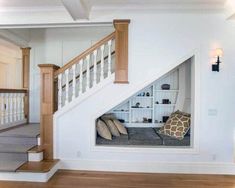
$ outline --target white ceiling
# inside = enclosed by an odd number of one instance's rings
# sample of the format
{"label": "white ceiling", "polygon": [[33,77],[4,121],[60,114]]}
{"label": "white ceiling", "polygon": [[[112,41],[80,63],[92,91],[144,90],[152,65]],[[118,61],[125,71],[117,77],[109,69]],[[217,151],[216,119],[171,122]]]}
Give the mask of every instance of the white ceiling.
{"label": "white ceiling", "polygon": [[[142,5],[140,6],[151,5],[156,6],[169,5],[173,5],[181,6],[179,5],[202,6],[202,5],[214,7],[215,5],[217,6],[221,6],[221,9],[222,8],[226,0],[83,0],[84,4],[88,4],[92,7],[97,7],[97,6],[101,7],[120,6],[126,5],[124,6],[135,6]],[[63,4],[61,0],[0,0],[0,8],[21,8],[30,7],[34,8],[39,7],[41,8],[46,7],[54,7],[63,6]],[[69,0],[71,1],[71,3],[75,1],[73,0]]]}
{"label": "white ceiling", "polygon": [[14,8],[31,7],[45,7],[52,6],[50,7],[57,6],[62,6],[62,2],[59,0],[0,0],[0,7],[3,8],[9,8],[16,7]]}
{"label": "white ceiling", "polygon": [[235,1],[235,0],[0,0],[0,12],[7,12],[11,13],[20,12],[24,13],[30,11],[30,12],[34,11],[39,13],[45,11],[55,12],[57,11],[64,12],[64,15],[68,17],[68,19],[74,20],[89,19],[89,15],[90,15],[94,12],[98,12],[104,13],[105,11],[126,10],[154,10],[181,11],[203,11],[207,10],[212,11],[225,11],[225,5],[227,1]]}

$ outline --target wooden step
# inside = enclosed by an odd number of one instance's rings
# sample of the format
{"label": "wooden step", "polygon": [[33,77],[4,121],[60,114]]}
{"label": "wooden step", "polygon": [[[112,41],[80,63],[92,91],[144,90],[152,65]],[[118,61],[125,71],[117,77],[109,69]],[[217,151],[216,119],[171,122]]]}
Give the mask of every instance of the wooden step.
{"label": "wooden step", "polygon": [[29,150],[28,149],[28,153],[39,153],[44,151],[44,150],[40,145],[39,147],[38,145],[34,147]]}
{"label": "wooden step", "polygon": [[54,160],[45,160],[38,162],[27,162],[20,167],[15,171],[19,172],[24,172],[41,173],[45,173],[50,171],[50,170],[60,161],[56,159]]}

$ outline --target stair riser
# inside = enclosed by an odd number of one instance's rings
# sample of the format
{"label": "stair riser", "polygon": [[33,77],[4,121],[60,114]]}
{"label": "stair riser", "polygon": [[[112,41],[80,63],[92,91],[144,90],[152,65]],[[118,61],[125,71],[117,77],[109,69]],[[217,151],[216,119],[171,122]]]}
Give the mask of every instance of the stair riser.
{"label": "stair riser", "polygon": [[2,160],[3,161],[6,160],[19,161],[27,161],[28,159],[28,154],[26,153],[0,153],[0,164]]}
{"label": "stair riser", "polygon": [[37,145],[38,143],[37,138],[30,138],[14,137],[0,137],[0,143],[7,144],[14,144],[18,143],[16,144],[31,145]]}
{"label": "stair riser", "polygon": [[39,162],[43,160],[43,152],[39,152],[37,153],[28,153],[28,161],[35,162]]}

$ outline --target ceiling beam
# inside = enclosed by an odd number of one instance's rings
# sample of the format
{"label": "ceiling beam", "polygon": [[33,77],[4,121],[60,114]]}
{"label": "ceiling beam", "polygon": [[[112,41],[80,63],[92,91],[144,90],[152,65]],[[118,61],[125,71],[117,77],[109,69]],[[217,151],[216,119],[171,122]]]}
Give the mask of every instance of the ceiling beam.
{"label": "ceiling beam", "polygon": [[90,11],[90,6],[89,1],[81,0],[61,0],[64,6],[73,19],[75,21],[81,19],[89,19]]}
{"label": "ceiling beam", "polygon": [[235,15],[235,1],[233,0],[227,0],[225,4],[225,9],[226,19],[230,20],[228,19],[234,19]]}

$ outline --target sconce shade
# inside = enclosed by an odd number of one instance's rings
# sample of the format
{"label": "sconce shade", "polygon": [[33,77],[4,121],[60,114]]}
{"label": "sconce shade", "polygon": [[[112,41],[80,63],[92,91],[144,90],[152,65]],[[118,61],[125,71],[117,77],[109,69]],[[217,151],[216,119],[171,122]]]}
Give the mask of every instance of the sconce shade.
{"label": "sconce shade", "polygon": [[221,48],[217,48],[217,50],[216,48],[214,53],[215,57],[222,57],[223,55],[223,50]]}

